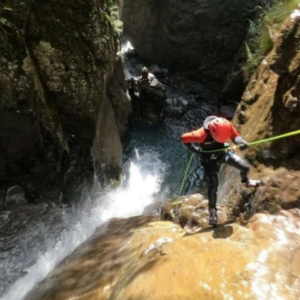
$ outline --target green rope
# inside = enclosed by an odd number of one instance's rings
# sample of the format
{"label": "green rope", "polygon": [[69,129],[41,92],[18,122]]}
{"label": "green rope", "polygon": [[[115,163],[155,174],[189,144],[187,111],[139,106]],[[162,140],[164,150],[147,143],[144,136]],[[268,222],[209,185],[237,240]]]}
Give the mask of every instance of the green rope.
{"label": "green rope", "polygon": [[179,195],[176,200],[177,201],[175,201],[171,203],[175,204],[179,202],[178,200],[182,193],[183,189],[183,188],[185,184],[186,177],[191,165],[192,161],[194,157],[194,154],[192,154],[187,167],[185,172],[181,186]]}
{"label": "green rope", "polygon": [[181,196],[183,189],[186,177],[188,172],[190,168],[190,166],[194,157],[194,154],[192,154],[187,167],[184,175],[183,181],[181,187],[179,196]]}
{"label": "green rope", "polygon": [[[299,134],[300,134],[300,130],[296,130],[296,131],[291,132],[276,136],[273,137],[260,140],[248,143],[248,146],[258,145],[259,144],[275,140],[283,138],[294,135]],[[223,151],[233,149],[235,148],[231,146],[229,147],[227,147],[220,149],[206,151],[204,150],[200,150],[199,153],[211,153]]]}
{"label": "green rope", "polygon": [[296,131],[291,132],[280,135],[273,137],[265,139],[260,140],[258,141],[250,142],[248,145],[250,146],[259,144],[275,140],[283,138],[294,135],[299,134],[300,134],[300,130],[296,130]]}

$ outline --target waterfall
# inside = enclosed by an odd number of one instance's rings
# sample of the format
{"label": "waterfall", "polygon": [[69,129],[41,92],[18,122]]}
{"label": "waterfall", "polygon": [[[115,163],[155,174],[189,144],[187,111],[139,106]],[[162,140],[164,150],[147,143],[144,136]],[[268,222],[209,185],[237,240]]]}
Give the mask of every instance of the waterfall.
{"label": "waterfall", "polygon": [[49,241],[49,247],[47,251],[39,256],[35,264],[24,270],[26,274],[14,283],[0,300],[21,300],[35,285],[46,277],[48,273],[52,271],[57,264],[70,254],[93,234],[97,228],[105,222],[114,217],[129,217],[142,214],[145,207],[149,205],[155,201],[153,195],[159,191],[161,182],[165,171],[164,165],[157,157],[156,153],[146,153],[142,156],[138,154],[138,150],[136,149],[137,158],[127,163],[128,169],[126,170],[128,177],[122,186],[95,199],[90,199],[84,208],[80,209],[80,214],[75,223],[69,229],[62,232],[54,244]]}

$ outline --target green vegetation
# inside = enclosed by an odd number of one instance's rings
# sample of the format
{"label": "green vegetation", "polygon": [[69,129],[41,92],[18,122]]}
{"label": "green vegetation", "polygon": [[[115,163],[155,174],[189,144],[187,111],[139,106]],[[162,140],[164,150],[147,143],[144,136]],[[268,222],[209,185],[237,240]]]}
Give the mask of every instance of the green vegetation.
{"label": "green vegetation", "polygon": [[112,6],[116,5],[116,0],[107,0],[107,3],[108,7],[112,7]]}
{"label": "green vegetation", "polygon": [[109,20],[113,27],[115,32],[118,34],[119,34],[122,32],[123,28],[123,22],[120,20],[119,15],[119,7],[118,5],[119,1],[115,0],[107,0],[108,10],[107,19]]}
{"label": "green vegetation", "polygon": [[278,35],[278,31],[284,21],[299,4],[299,0],[276,0],[271,7],[266,6],[265,8],[258,6],[256,7],[257,15],[257,19],[254,21],[250,21],[249,26],[248,32],[249,34],[248,41],[246,44],[247,62],[246,67],[246,72],[251,75],[255,70],[263,58],[272,50],[274,41]]}
{"label": "green vegetation", "polygon": [[0,99],[0,107],[4,109],[12,110],[17,108],[17,103],[18,105],[17,101],[11,98],[7,97],[2,97],[4,98]]}
{"label": "green vegetation", "polygon": [[121,20],[117,19],[118,20],[114,20],[112,23],[113,26],[116,33],[117,32],[119,34],[122,32],[123,28],[123,22]]}

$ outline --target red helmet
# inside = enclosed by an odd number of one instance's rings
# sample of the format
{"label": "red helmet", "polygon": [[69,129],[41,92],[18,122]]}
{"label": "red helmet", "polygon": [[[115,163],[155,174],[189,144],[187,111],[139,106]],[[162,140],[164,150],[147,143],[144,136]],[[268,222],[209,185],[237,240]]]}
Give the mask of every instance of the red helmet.
{"label": "red helmet", "polygon": [[230,122],[227,120],[223,118],[217,118],[210,122],[209,127],[210,132],[213,137],[217,142],[222,143],[226,142],[230,137],[231,135],[232,130],[232,126]]}

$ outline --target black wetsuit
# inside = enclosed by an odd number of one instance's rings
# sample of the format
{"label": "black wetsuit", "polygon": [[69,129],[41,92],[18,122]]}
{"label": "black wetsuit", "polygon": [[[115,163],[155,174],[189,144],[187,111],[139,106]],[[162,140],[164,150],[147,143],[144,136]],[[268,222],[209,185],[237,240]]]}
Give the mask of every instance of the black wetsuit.
{"label": "black wetsuit", "polygon": [[[245,183],[248,181],[248,174],[250,167],[248,163],[237,155],[232,151],[221,151],[213,153],[200,153],[199,150],[196,150],[191,143],[186,143],[187,148],[200,156],[201,163],[204,169],[206,175],[208,179],[208,191],[209,209],[216,208],[217,198],[217,193],[219,182],[218,177],[218,173],[220,169],[221,164],[225,163],[239,170],[240,172],[242,182]],[[200,144],[201,150],[206,151],[216,150],[224,148],[229,145],[223,143],[219,143],[215,141],[208,130],[205,132],[208,134],[205,140]]]}

